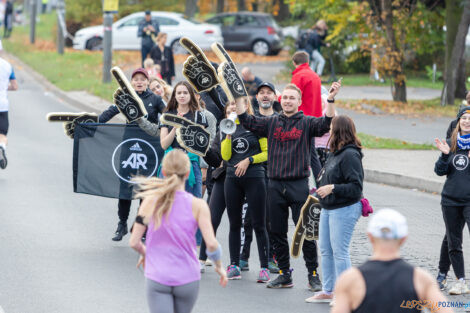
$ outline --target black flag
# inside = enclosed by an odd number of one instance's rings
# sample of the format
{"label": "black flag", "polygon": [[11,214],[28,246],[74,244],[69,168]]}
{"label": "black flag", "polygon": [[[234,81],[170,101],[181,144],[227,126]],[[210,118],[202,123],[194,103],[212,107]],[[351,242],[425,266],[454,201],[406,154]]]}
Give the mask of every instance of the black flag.
{"label": "black flag", "polygon": [[163,157],[164,153],[160,145],[160,138],[151,136],[142,131],[137,125],[111,124],[77,124],[75,128],[73,159],[73,174],[74,192],[113,198],[132,199],[135,184],[130,181],[135,176],[151,177],[157,175],[157,169]]}

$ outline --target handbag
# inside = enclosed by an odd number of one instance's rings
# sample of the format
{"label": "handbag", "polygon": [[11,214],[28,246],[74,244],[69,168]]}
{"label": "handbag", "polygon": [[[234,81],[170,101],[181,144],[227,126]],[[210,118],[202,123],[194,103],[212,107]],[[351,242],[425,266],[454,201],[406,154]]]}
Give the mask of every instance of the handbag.
{"label": "handbag", "polygon": [[370,204],[367,198],[362,198],[360,201],[362,205],[362,216],[364,217],[368,217],[370,213],[371,214],[373,213],[373,209]]}

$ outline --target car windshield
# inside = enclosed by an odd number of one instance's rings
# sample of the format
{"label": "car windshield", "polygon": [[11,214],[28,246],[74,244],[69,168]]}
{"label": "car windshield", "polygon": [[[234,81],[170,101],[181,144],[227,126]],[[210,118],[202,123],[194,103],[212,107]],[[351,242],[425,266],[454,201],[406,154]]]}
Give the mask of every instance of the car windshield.
{"label": "car windshield", "polygon": [[202,23],[198,21],[193,18],[184,17],[180,17],[183,19],[192,23],[196,24],[200,24]]}

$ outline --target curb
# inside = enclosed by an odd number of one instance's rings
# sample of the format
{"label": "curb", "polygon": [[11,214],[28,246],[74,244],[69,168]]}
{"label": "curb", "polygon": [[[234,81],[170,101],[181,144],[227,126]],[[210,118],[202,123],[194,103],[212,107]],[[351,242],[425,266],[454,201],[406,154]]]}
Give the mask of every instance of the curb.
{"label": "curb", "polygon": [[364,169],[365,181],[375,183],[380,183],[392,186],[404,188],[409,189],[415,189],[430,193],[435,193],[440,194],[442,190],[444,183],[408,176],[368,169]]}
{"label": "curb", "polygon": [[67,95],[68,94],[50,82],[41,74],[37,72],[32,68],[24,62],[15,56],[9,53],[4,51],[5,55],[6,55],[20,65],[27,71],[29,76],[33,78],[39,84],[59,98],[70,105],[80,110],[92,112],[97,109],[92,107],[92,106],[82,102],[78,101]]}
{"label": "curb", "polygon": [[[369,169],[364,169],[365,181],[373,183],[378,183],[398,187],[409,189],[416,189],[430,193],[436,193],[440,194],[444,184],[439,182],[412,177]],[[37,72],[17,57],[4,51],[5,54],[23,67],[33,79],[46,89],[65,102],[78,109],[89,112],[93,112],[96,108],[83,102],[77,100],[71,97],[65,92],[47,80],[44,76]]]}

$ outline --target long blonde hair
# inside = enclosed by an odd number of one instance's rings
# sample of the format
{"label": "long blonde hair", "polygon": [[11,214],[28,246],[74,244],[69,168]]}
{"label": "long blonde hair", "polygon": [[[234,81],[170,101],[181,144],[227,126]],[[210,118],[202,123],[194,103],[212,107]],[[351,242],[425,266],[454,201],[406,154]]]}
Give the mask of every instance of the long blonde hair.
{"label": "long blonde hair", "polygon": [[149,81],[149,86],[153,81],[157,81],[162,87],[164,91],[164,96],[163,94],[162,98],[167,104],[169,102],[173,89],[172,87],[168,85],[165,81],[157,77],[151,77]]}
{"label": "long blonde hair", "polygon": [[134,181],[139,183],[138,188],[139,190],[136,196],[138,198],[156,197],[156,205],[153,207],[151,212],[142,212],[144,218],[150,217],[153,218],[155,230],[159,228],[161,224],[163,216],[168,217],[171,212],[172,207],[176,190],[181,184],[185,182],[186,177],[190,170],[190,162],[186,153],[179,149],[175,149],[166,154],[162,162],[162,172],[166,175],[164,179],[154,177],[148,178],[135,178]]}

